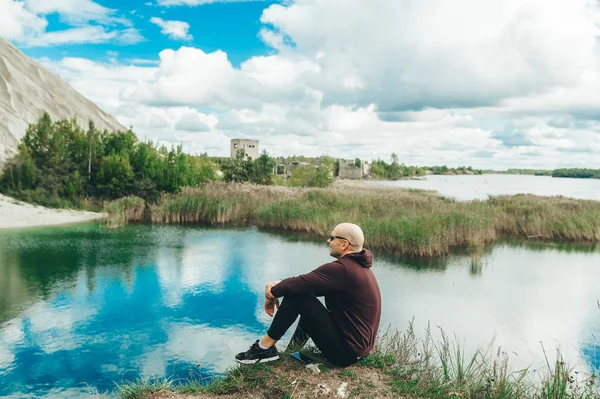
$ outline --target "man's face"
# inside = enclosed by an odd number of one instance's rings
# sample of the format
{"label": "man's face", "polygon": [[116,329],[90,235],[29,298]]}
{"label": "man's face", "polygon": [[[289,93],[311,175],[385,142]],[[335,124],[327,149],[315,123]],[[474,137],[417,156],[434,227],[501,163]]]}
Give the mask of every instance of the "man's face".
{"label": "man's face", "polygon": [[330,256],[338,258],[343,254],[344,248],[347,244],[346,240],[341,238],[336,238],[340,235],[336,231],[335,228],[327,240],[330,250]]}

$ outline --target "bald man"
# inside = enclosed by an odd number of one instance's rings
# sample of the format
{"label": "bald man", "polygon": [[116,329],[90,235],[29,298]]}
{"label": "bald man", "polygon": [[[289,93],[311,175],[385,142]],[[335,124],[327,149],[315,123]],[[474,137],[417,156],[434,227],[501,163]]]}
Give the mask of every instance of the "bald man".
{"label": "bald man", "polygon": [[[265,288],[265,311],[271,318],[275,314],[273,321],[265,336],[258,340],[246,351],[235,356],[238,363],[249,364],[277,360],[279,355],[275,344],[300,316],[298,327],[290,343],[299,349],[311,338],[320,351],[331,363],[343,367],[349,366],[370,352],[374,345],[379,326],[381,310],[381,299],[379,287],[371,268],[373,256],[369,250],[363,248],[364,236],[360,227],[350,223],[343,223],[336,226],[327,239],[331,256],[338,260],[325,264],[306,274],[268,283]],[[324,295],[326,307],[316,298]]]}

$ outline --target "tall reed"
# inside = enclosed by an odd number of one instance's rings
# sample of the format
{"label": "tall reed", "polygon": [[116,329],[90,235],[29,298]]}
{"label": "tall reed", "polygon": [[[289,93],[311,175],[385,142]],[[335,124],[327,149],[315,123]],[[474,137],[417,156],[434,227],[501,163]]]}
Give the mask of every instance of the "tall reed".
{"label": "tall reed", "polygon": [[186,189],[180,194],[163,196],[158,204],[151,206],[151,219],[153,223],[201,224],[212,225],[254,225],[259,227],[297,231],[325,237],[337,223],[346,221],[359,224],[365,233],[367,248],[386,250],[413,256],[436,256],[448,254],[454,248],[478,248],[503,238],[590,242],[600,242],[600,202],[559,197],[539,197],[531,195],[499,196],[484,200],[460,202],[438,196],[428,191],[358,186],[335,186],[327,188],[297,188],[243,184],[210,183],[200,188]]}
{"label": "tall reed", "polygon": [[135,196],[127,196],[110,202],[105,205],[104,210],[108,215],[108,216],[105,220],[107,227],[112,228],[122,227],[129,222],[141,221],[143,217],[145,205],[144,200]]}

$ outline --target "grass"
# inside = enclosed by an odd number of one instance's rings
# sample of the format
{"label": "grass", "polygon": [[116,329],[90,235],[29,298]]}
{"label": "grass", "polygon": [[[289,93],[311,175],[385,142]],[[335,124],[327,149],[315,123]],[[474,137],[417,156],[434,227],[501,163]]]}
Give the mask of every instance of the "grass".
{"label": "grass", "polygon": [[[319,238],[325,237],[337,223],[344,221],[358,223],[365,233],[367,248],[412,256],[443,256],[455,249],[469,249],[476,253],[486,245],[505,239],[531,239],[560,242],[600,242],[600,202],[560,197],[540,197],[531,195],[499,196],[481,201],[459,202],[438,196],[429,191],[368,187],[356,185],[321,188],[298,188],[244,184],[211,183],[200,188],[183,190],[180,194],[163,196],[160,202],[150,207],[150,219],[152,223],[253,226],[271,229],[304,232]],[[106,209],[120,223],[127,219],[124,202],[113,208],[112,203]]]}
{"label": "grass", "polygon": [[225,378],[210,381],[192,380],[176,385],[167,379],[159,383],[141,380],[119,390],[118,394],[121,399],[142,399],[141,393],[149,394],[159,388],[166,391],[189,394],[199,393],[213,397],[228,395],[233,398],[253,396],[270,398],[313,397],[315,385],[326,384],[333,389],[345,383],[351,398],[389,398],[393,397],[442,399],[451,398],[494,399],[600,399],[596,376],[592,374],[580,381],[576,380],[577,373],[568,367],[557,352],[556,362],[551,363],[546,355],[547,369],[540,372],[527,369],[514,371],[510,368],[507,355],[499,349],[494,353],[489,350],[479,349],[468,355],[457,337],[450,338],[443,333],[436,340],[428,330],[423,338],[418,338],[411,325],[406,332],[389,331],[380,336],[379,343],[373,352],[355,365],[344,369],[336,368],[320,358],[322,374],[314,375],[302,365],[285,354],[279,362],[237,367],[229,371]]}
{"label": "grass", "polygon": [[132,196],[127,196],[110,202],[105,205],[104,210],[110,216],[105,220],[107,227],[112,228],[123,227],[129,222],[142,220],[145,206],[144,200],[138,197]]}
{"label": "grass", "polygon": [[90,198],[81,198],[77,197],[73,198],[64,198],[57,195],[51,195],[45,190],[41,188],[33,190],[7,190],[1,193],[18,201],[12,200],[10,201],[14,204],[18,204],[19,201],[45,207],[59,209],[65,209],[84,210],[96,212],[102,211],[103,205],[101,200]]}
{"label": "grass", "polygon": [[119,398],[136,399],[142,399],[151,394],[172,390],[174,386],[172,380],[168,378],[152,379],[142,377],[135,381],[122,384],[117,386],[116,392]]}

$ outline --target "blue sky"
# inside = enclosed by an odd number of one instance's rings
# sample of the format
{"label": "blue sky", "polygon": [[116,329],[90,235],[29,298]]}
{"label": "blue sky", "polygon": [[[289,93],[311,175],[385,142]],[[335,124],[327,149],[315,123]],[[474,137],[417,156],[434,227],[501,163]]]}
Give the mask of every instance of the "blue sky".
{"label": "blue sky", "polygon": [[301,0],[261,1],[212,0],[146,0],[122,2],[114,0],[0,0],[0,35],[52,71],[127,127],[132,126],[138,136],[170,145],[181,142],[185,152],[228,155],[230,138],[255,138],[271,155],[331,155],[336,157],[389,160],[392,151],[406,164],[421,165],[442,164],[495,169],[516,168],[600,167],[600,87],[600,5],[586,0],[405,0]]}
{"label": "blue sky", "polygon": [[[154,2],[143,0],[118,1],[114,0],[101,0],[96,2],[104,7],[115,10],[115,14],[131,20],[145,40],[132,44],[98,43],[93,45],[87,44],[63,44],[50,47],[22,47],[23,52],[34,58],[47,57],[57,59],[67,56],[72,57],[83,57],[96,60],[106,60],[111,57],[110,52],[117,52],[120,59],[137,59],[158,60],[158,53],[165,48],[177,49],[183,45],[202,48],[206,53],[221,49],[227,53],[231,63],[236,66],[252,56],[269,54],[269,49],[258,36],[261,25],[260,18],[262,11],[276,1],[255,1],[216,3],[193,7],[185,6],[160,7]],[[187,21],[191,24],[188,33],[192,36],[191,40],[174,40],[161,33],[161,28],[149,21],[152,16],[166,20]],[[45,16],[48,22],[47,32],[51,32],[69,29],[72,25],[62,20],[57,13]]]}

